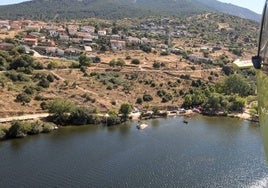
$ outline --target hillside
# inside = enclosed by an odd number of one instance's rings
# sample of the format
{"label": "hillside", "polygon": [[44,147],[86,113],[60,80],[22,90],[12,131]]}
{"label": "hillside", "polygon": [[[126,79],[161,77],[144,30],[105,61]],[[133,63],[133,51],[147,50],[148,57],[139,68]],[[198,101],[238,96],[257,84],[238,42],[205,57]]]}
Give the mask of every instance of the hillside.
{"label": "hillside", "polygon": [[[118,29],[119,36],[127,45],[121,50],[111,50],[111,40],[110,35],[94,40],[93,51],[89,53],[91,59],[83,58],[90,63],[74,61],[47,55],[30,57],[20,46],[9,51],[0,51],[0,86],[1,90],[0,111],[0,117],[36,113],[45,113],[45,104],[56,98],[63,98],[71,100],[76,104],[102,112],[106,112],[112,109],[118,110],[123,102],[128,102],[140,109],[150,109],[156,105],[161,109],[173,109],[184,104],[187,99],[195,98],[203,95],[199,94],[225,79],[226,75],[238,72],[245,77],[252,87],[251,91],[255,91],[254,76],[255,72],[251,69],[241,71],[233,69],[232,62],[236,59],[247,60],[256,53],[258,26],[256,22],[222,14],[208,13],[193,16],[183,19],[130,19],[117,20],[115,24],[110,20],[102,20],[98,22],[106,23],[107,30]],[[2,39],[6,42],[12,42],[18,46],[26,36],[27,32],[16,33],[13,39]],[[124,36],[124,32],[130,33],[134,36],[144,39],[145,46],[138,43],[130,42]],[[163,49],[168,36],[163,28],[169,28],[171,38],[170,43],[171,47],[170,52]],[[65,50],[70,47],[59,39],[54,38],[58,48]],[[186,103],[186,105],[198,105],[204,102],[204,96]],[[41,38],[50,38],[48,31],[40,30]],[[82,50],[81,43],[72,43],[72,48]],[[76,20],[73,24],[81,25],[84,20]],[[61,22],[60,25],[69,25],[70,22]],[[49,22],[49,25],[58,23]],[[25,20],[20,22],[25,25]],[[227,95],[226,100],[231,100]],[[39,49],[44,45],[40,44]]]}
{"label": "hillside", "polygon": [[57,18],[62,19],[78,19],[92,17],[111,19],[116,19],[128,17],[136,17],[161,16],[174,16],[185,17],[190,15],[207,11],[213,11],[225,13],[257,21],[261,20],[259,15],[247,9],[213,0],[173,0],[125,0],[84,0],[34,0],[14,5],[0,6],[0,17],[4,19],[12,19],[23,18],[34,19],[49,20]]}

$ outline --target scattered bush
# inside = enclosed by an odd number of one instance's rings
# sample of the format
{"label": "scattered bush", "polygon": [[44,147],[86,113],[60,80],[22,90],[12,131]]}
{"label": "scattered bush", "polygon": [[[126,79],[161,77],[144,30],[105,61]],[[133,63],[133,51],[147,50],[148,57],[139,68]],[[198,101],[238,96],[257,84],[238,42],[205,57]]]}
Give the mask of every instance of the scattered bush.
{"label": "scattered bush", "polygon": [[144,94],[143,97],[143,101],[144,101],[148,102],[153,100],[153,97],[149,94]]}
{"label": "scattered bush", "polygon": [[140,64],[140,60],[138,59],[133,59],[131,62],[131,63],[136,65]]}
{"label": "scattered bush", "polygon": [[27,94],[23,92],[23,93],[18,94],[15,101],[18,102],[25,103],[29,103],[31,101],[31,97]]}
{"label": "scattered bush", "polygon": [[44,88],[48,88],[50,84],[50,83],[47,79],[43,78],[39,81],[38,86],[40,86]]}
{"label": "scattered bush", "polygon": [[137,97],[136,104],[142,104],[143,100],[140,96],[138,99]]}

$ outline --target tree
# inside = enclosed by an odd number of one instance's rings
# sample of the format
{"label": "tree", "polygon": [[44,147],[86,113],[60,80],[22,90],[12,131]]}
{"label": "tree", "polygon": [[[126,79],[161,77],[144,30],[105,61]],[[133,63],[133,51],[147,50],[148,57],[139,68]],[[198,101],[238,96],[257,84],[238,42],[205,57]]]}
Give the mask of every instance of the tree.
{"label": "tree", "polygon": [[85,54],[83,54],[79,56],[79,61],[80,67],[83,66],[91,66],[92,62],[92,60],[89,56],[88,58]]}
{"label": "tree", "polygon": [[70,116],[70,120],[72,124],[77,125],[84,125],[90,122],[91,116],[92,118],[91,113],[91,111],[86,108],[82,107],[80,107],[76,108],[73,112],[71,112]]}
{"label": "tree", "polygon": [[252,90],[251,86],[249,84],[245,78],[240,75],[235,74],[226,78],[224,82],[224,92],[229,95],[232,94],[237,94],[241,96],[247,96],[251,94]]}
{"label": "tree", "polygon": [[184,98],[184,101],[183,106],[188,107],[192,105],[192,95],[191,94],[187,94]]}
{"label": "tree", "polygon": [[141,50],[147,53],[150,53],[152,50],[151,46],[147,44],[142,44],[140,47]]}
{"label": "tree", "polygon": [[131,104],[127,103],[122,103],[124,104],[121,104],[119,111],[120,114],[122,114],[122,117],[125,122],[127,120],[129,115],[132,111],[133,110],[133,106]]}
{"label": "tree", "polygon": [[124,60],[120,58],[119,58],[116,63],[116,65],[121,67],[121,68],[126,64]]}
{"label": "tree", "polygon": [[13,122],[7,133],[7,136],[11,138],[18,138],[25,137],[30,130],[31,126],[29,123],[22,122],[16,121],[17,122]]}
{"label": "tree", "polygon": [[231,103],[230,108],[231,111],[241,111],[245,106],[245,99],[244,99],[237,95],[233,95],[235,96],[231,96],[229,102]]}
{"label": "tree", "polygon": [[34,68],[34,59],[30,56],[26,54],[24,54],[14,60],[10,65],[10,69],[12,69],[19,70],[17,69],[22,68],[24,69],[29,67]]}
{"label": "tree", "polygon": [[221,105],[223,97],[221,94],[215,93],[211,93],[208,97],[204,104],[204,110],[212,114],[214,114],[221,109],[222,106]]}
{"label": "tree", "polygon": [[66,122],[68,119],[70,113],[74,111],[76,107],[74,103],[66,99],[60,98],[54,100],[48,104],[48,112],[52,114],[53,122],[61,124],[66,123]]}
{"label": "tree", "polygon": [[152,109],[154,115],[158,115],[160,113],[159,108],[158,106],[153,106]]}

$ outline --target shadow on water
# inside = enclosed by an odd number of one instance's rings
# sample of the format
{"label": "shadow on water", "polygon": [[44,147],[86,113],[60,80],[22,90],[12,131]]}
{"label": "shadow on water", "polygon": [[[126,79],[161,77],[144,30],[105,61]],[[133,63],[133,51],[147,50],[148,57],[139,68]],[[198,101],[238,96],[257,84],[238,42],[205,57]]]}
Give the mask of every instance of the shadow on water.
{"label": "shadow on water", "polygon": [[33,135],[35,136],[29,136],[26,138],[19,138],[8,140],[5,142],[9,142],[11,147],[13,151],[17,151],[21,149],[24,145],[30,142],[31,140],[35,139],[39,139],[39,136],[37,135]]}
{"label": "shadow on water", "polygon": [[102,130],[102,126],[96,125],[84,125],[82,126],[70,126],[60,127],[59,129],[47,134],[46,138],[52,139],[50,140],[53,141],[60,141],[64,139],[66,140],[66,139],[70,138],[81,137],[85,135],[93,135],[98,132]]}
{"label": "shadow on water", "polygon": [[154,119],[151,121],[151,125],[154,127],[158,127],[160,124],[160,123],[159,119]]}
{"label": "shadow on water", "polygon": [[122,124],[119,128],[119,132],[120,132],[122,136],[126,136],[129,131],[130,131],[131,127],[132,126],[134,122],[130,122]]}

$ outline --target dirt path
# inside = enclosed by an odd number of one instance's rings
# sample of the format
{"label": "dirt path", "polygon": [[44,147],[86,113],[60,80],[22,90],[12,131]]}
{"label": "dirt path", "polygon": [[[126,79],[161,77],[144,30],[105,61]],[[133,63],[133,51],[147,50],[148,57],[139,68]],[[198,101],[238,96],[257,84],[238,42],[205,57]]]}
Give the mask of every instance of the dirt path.
{"label": "dirt path", "polygon": [[33,114],[20,116],[16,116],[5,118],[0,118],[0,123],[5,123],[15,121],[30,120],[34,120],[47,117],[50,115],[47,113],[42,113],[40,114]]}

